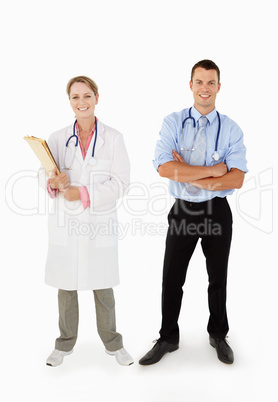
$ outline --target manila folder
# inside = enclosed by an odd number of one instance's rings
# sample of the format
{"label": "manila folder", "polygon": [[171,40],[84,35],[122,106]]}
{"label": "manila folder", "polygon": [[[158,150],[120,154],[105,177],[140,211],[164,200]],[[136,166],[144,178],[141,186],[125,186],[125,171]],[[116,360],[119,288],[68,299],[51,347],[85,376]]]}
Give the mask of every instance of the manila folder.
{"label": "manila folder", "polygon": [[28,143],[42,164],[45,169],[48,176],[50,177],[51,173],[55,166],[57,169],[57,173],[59,174],[60,173],[56,162],[50,150],[46,141],[42,139],[32,136],[25,136],[24,138]]}

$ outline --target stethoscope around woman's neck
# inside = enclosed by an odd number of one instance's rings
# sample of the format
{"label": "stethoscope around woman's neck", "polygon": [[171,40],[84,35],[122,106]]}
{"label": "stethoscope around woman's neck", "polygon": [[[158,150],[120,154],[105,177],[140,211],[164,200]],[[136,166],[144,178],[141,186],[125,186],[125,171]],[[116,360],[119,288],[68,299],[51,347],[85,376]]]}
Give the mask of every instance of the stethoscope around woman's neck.
{"label": "stethoscope around woman's neck", "polygon": [[[64,160],[64,167],[61,169],[67,170],[71,170],[73,162],[75,156],[76,148],[78,145],[78,141],[79,143],[78,137],[76,134],[76,128],[77,120],[75,120],[73,127],[73,133],[68,139],[66,143],[65,157]],[[97,138],[97,120],[95,117],[95,123],[94,142],[92,151],[92,155],[89,161],[88,160],[89,165],[93,166],[96,165],[95,150]],[[67,167],[66,165],[66,159],[70,141],[72,139],[75,138],[75,150],[72,157],[71,162]]]}
{"label": "stethoscope around woman's neck", "polygon": [[[218,161],[219,160],[218,145],[219,138],[221,127],[221,122],[219,113],[216,111],[218,119],[218,128],[215,146],[215,151],[212,157],[214,161]],[[193,126],[195,129],[196,125],[196,121],[194,117],[193,117],[191,113],[192,107],[189,109],[189,113],[188,117],[185,118],[182,123],[182,138],[184,135],[184,129],[186,121],[190,119],[192,120]],[[193,148],[194,142],[194,137],[192,145],[190,149],[181,148],[181,150],[190,151],[194,151],[194,146]]]}

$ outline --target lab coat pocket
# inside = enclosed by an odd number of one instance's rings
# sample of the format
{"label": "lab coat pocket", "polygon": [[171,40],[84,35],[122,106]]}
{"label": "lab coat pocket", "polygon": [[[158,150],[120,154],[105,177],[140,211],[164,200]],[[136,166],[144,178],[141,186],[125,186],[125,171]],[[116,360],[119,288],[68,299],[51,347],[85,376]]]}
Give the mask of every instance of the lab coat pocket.
{"label": "lab coat pocket", "polygon": [[215,152],[215,148],[209,147],[207,148],[206,161],[206,165],[209,166],[213,166],[221,162],[225,162],[226,150],[224,149],[218,149],[217,152],[219,156],[219,158],[217,161],[213,159],[213,156]]}
{"label": "lab coat pocket", "polygon": [[100,183],[105,182],[105,181],[110,179],[111,173],[110,171],[111,169],[112,160],[106,159],[100,159],[96,158],[96,164],[94,165],[89,165],[88,164],[87,169],[89,176],[89,183],[91,184],[96,183]]}

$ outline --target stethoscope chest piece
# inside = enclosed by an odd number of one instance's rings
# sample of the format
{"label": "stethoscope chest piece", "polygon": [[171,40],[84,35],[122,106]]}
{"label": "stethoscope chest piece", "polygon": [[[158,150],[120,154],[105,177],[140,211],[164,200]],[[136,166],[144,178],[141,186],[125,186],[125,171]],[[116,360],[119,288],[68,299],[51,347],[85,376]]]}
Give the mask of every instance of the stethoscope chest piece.
{"label": "stethoscope chest piece", "polygon": [[97,162],[95,157],[91,157],[88,163],[90,166],[95,166]]}
{"label": "stethoscope chest piece", "polygon": [[219,159],[219,155],[217,151],[215,151],[212,157],[214,161],[218,161]]}

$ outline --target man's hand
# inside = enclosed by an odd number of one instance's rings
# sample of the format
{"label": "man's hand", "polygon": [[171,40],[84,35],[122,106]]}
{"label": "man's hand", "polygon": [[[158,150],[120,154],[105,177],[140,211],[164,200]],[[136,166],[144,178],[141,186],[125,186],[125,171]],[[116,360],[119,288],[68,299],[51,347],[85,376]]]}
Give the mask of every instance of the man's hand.
{"label": "man's hand", "polygon": [[223,162],[221,162],[213,166],[212,167],[212,177],[220,177],[224,175],[228,172],[227,165]]}
{"label": "man's hand", "polygon": [[174,150],[173,149],[172,154],[174,161],[184,163],[186,163],[182,156],[177,152]]}
{"label": "man's hand", "polygon": [[[222,162],[210,167],[211,169],[211,177],[220,177],[226,174],[228,171],[226,164],[223,162]],[[173,149],[172,154],[173,158],[175,162],[186,163],[182,156],[177,152],[174,150]]]}
{"label": "man's hand", "polygon": [[68,177],[65,172],[63,172],[59,174],[57,174],[57,168],[55,167],[51,173],[51,177],[49,181],[50,187],[53,189],[57,189],[60,191],[64,191],[70,185]]}

